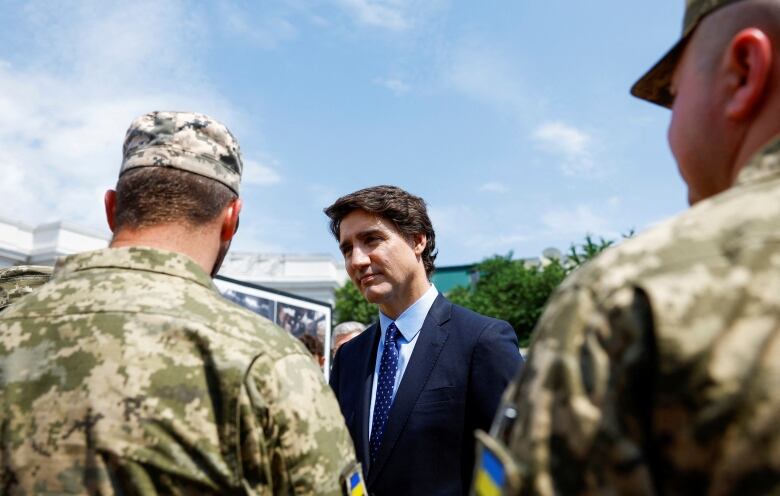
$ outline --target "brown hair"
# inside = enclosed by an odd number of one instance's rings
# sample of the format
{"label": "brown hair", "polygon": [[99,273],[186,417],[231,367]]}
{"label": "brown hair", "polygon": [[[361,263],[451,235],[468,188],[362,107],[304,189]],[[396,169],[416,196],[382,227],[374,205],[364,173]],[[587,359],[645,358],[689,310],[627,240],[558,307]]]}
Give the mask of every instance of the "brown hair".
{"label": "brown hair", "polygon": [[214,180],[189,172],[171,168],[151,167],[140,167],[126,172],[120,177],[116,187],[116,202],[115,229],[129,228],[134,229],[169,223],[185,223],[194,227],[202,226],[216,219],[219,214],[236,196],[228,187]]}
{"label": "brown hair", "polygon": [[325,214],[330,218],[330,230],[338,241],[340,237],[340,223],[351,212],[358,209],[390,221],[401,234],[408,239],[417,234],[424,234],[428,242],[422,254],[422,258],[427,276],[430,277],[434,270],[434,262],[437,255],[435,244],[435,233],[423,199],[395,186],[382,185],[367,188],[351,193],[340,198],[324,210]]}
{"label": "brown hair", "polygon": [[304,345],[310,353],[314,356],[324,356],[324,346],[322,342],[316,337],[308,334],[304,334],[298,338]]}

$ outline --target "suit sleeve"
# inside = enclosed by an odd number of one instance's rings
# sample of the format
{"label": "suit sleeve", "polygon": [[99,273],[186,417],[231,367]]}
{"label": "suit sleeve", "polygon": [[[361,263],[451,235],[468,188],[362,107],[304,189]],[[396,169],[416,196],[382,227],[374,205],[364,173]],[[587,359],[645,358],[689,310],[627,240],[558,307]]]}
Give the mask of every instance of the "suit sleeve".
{"label": "suit sleeve", "polygon": [[603,494],[617,490],[621,494],[655,494],[649,466],[654,455],[650,438],[656,352],[655,351],[652,314],[647,296],[639,288],[624,288],[611,295],[607,301],[598,301],[587,288],[570,287],[561,291],[551,300],[537,328],[527,364],[517,386],[509,389],[507,403],[516,407],[518,416],[507,433],[498,434],[508,446],[523,475],[521,493],[539,495],[566,494],[588,495]]}
{"label": "suit sleeve", "polygon": [[[255,467],[271,476],[271,494],[315,495],[340,495],[339,476],[346,467],[355,461],[354,448],[336,399],[318,367],[307,354],[295,353],[276,360],[261,357],[253,364],[245,381],[248,400],[254,413],[253,421],[260,431],[244,433],[250,440],[242,442],[244,455],[243,465]],[[255,443],[258,462],[253,463],[254,452],[246,450]],[[257,488],[264,492],[268,490],[266,486]]]}
{"label": "suit sleeve", "polygon": [[491,319],[490,323],[483,329],[476,343],[472,358],[470,369],[469,405],[469,413],[474,425],[473,429],[489,430],[502,395],[506,387],[522,365],[523,360],[519,352],[517,337],[512,327],[506,322]]}

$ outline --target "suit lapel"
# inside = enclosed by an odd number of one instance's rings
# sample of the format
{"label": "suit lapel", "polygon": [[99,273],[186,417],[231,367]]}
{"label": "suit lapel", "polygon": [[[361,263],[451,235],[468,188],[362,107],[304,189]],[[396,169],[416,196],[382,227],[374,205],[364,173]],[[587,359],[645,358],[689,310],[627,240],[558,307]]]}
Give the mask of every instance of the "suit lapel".
{"label": "suit lapel", "polygon": [[[406,424],[409,416],[432,371],[435,366],[448,335],[447,330],[441,326],[449,319],[452,304],[447,301],[443,296],[438,295],[421,328],[419,337],[398,389],[392,405],[375,466],[370,468],[367,483],[371,485],[385,464]],[[371,384],[369,384],[368,396],[370,405]]]}
{"label": "suit lapel", "polygon": [[368,419],[370,412],[370,407],[374,370],[380,334],[381,334],[378,322],[370,327],[366,332],[373,333],[369,342],[371,346],[364,355],[365,361],[361,369],[362,371],[359,388],[361,388],[359,398],[360,403],[356,413],[359,424],[359,435],[356,441],[358,454],[359,458],[362,459],[367,472],[370,458],[369,453],[369,423]]}

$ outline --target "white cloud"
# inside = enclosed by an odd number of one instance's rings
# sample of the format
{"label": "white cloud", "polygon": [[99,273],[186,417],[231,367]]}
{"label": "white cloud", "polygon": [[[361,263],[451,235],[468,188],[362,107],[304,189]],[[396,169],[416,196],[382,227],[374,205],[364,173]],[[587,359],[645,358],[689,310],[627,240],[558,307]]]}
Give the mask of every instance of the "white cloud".
{"label": "white cloud", "polygon": [[490,106],[513,117],[539,150],[557,158],[561,172],[570,176],[593,172],[596,168],[596,158],[599,144],[592,134],[565,122],[549,118],[550,112],[542,91],[528,86],[524,80],[521,69],[513,58],[503,53],[500,48],[485,45],[477,41],[470,41],[454,49],[445,68],[444,77],[448,85],[469,98]]}
{"label": "white cloud", "polygon": [[359,25],[369,28],[375,28],[391,33],[406,33],[411,30],[419,28],[428,24],[430,20],[438,18],[441,12],[447,8],[450,0],[329,0],[338,6]]}
{"label": "white cloud", "polygon": [[[13,23],[25,24],[31,52],[14,64],[0,59],[0,191],[0,214],[32,224],[63,218],[92,227],[103,227],[102,192],[115,184],[121,158],[121,146],[127,126],[135,116],[153,110],[195,110],[206,113],[226,123],[233,129],[242,122],[240,114],[209,84],[198,58],[200,44],[208,25],[187,2],[83,2],[76,5],[45,2],[27,4]],[[262,166],[249,177],[256,182],[268,184],[278,180],[278,172]]]}
{"label": "white cloud", "polygon": [[405,30],[411,26],[411,21],[405,14],[403,9],[404,2],[389,0],[338,0],[338,3],[354,17],[357,22],[364,25],[386,29],[392,31],[401,31]]}
{"label": "white cloud", "polygon": [[242,174],[242,184],[245,184],[259,186],[264,186],[276,184],[281,181],[281,177],[277,170],[277,166],[265,165],[267,164],[248,159],[244,159],[244,168]]}
{"label": "white cloud", "polygon": [[593,139],[588,133],[568,124],[558,121],[550,121],[540,125],[532,132],[532,138],[542,150],[553,155],[557,155],[563,158],[561,166],[563,172],[570,175],[574,175],[591,171],[594,167],[592,152]]}
{"label": "white cloud", "polygon": [[250,17],[248,12],[231,2],[219,2],[218,7],[223,21],[229,33],[240,36],[263,48],[270,49],[277,47],[281,43],[295,39],[298,34],[297,28],[287,19],[282,15],[271,15],[258,21],[249,21]]}
{"label": "white cloud", "polygon": [[484,256],[511,251],[519,253],[523,251],[523,245],[532,239],[529,229],[515,223],[505,222],[506,212],[497,213],[490,210],[465,205],[433,207],[428,209],[431,218],[437,235],[437,245],[442,251],[449,247],[449,252],[459,251],[456,247],[462,247],[471,253],[479,253]]}
{"label": "white cloud", "polygon": [[502,194],[508,192],[509,190],[505,184],[498,182],[488,182],[481,185],[479,189],[480,192],[497,193]]}
{"label": "white cloud", "polygon": [[563,208],[550,211],[542,215],[542,225],[554,236],[572,239],[585,234],[591,234],[608,238],[619,238],[619,232],[615,229],[607,216],[597,212],[588,205],[579,205],[572,208]]}
{"label": "white cloud", "polygon": [[397,78],[387,78],[385,79],[379,78],[374,80],[375,83],[385,87],[391,91],[398,96],[402,95],[409,92],[411,90],[411,86],[402,80]]}
{"label": "white cloud", "polygon": [[527,97],[521,78],[508,57],[504,56],[501,52],[493,47],[486,47],[476,43],[470,43],[457,48],[453,53],[445,75],[448,83],[458,91],[473,99],[507,110],[522,118],[528,114],[532,103]]}

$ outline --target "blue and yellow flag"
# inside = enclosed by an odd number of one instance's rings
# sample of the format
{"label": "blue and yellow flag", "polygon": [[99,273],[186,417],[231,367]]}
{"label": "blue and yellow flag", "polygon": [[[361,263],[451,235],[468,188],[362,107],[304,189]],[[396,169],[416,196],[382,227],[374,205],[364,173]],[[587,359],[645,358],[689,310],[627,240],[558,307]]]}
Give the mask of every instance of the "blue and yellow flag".
{"label": "blue and yellow flag", "polygon": [[474,485],[475,492],[477,496],[502,496],[504,493],[504,486],[506,477],[504,467],[498,458],[491,452],[487,449],[483,449],[481,455]]}
{"label": "blue and yellow flag", "polygon": [[364,485],[360,472],[351,475],[349,481],[349,496],[365,496],[366,494]]}

